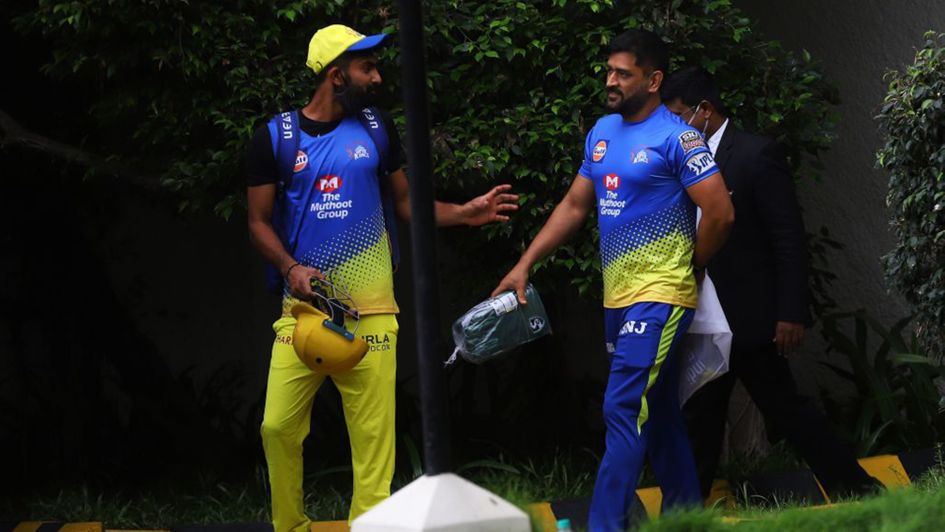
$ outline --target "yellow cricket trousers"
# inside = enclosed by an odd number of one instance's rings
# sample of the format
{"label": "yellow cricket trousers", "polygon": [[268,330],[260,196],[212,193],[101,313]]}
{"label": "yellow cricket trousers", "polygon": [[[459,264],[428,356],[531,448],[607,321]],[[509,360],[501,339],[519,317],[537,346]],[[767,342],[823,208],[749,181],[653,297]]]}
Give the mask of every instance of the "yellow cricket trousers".
{"label": "yellow cricket trousers", "polygon": [[[363,316],[356,333],[368,343],[370,349],[362,361],[350,371],[330,377],[340,392],[351,446],[353,477],[353,495],[348,518],[349,522],[389,496],[395,458],[395,391],[397,320],[393,313]],[[327,376],[312,371],[300,361],[292,345],[292,335],[296,320],[290,315],[282,317],[273,324],[276,337],[273,345],[261,432],[268,467],[271,489],[274,532],[308,531],[311,523],[304,511],[302,443],[309,433],[313,397]]]}

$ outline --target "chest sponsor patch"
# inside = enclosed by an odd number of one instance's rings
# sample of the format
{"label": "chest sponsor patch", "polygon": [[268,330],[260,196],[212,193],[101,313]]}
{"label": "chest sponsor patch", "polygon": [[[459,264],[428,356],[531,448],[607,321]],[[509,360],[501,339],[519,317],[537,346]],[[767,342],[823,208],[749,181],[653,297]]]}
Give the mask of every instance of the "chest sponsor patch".
{"label": "chest sponsor patch", "polygon": [[326,175],[319,178],[315,184],[316,189],[319,193],[315,201],[310,204],[310,212],[315,213],[317,219],[321,220],[334,218],[343,219],[349,215],[349,211],[353,205],[353,199],[342,200],[342,195],[339,191],[343,184],[343,180],[340,176],[330,175]]}
{"label": "chest sponsor patch", "polygon": [[596,144],[593,150],[592,155],[592,162],[600,162],[604,157],[606,153],[607,149],[607,140],[599,140]]}
{"label": "chest sponsor patch", "polygon": [[606,189],[604,197],[598,197],[599,216],[607,216],[616,217],[620,215],[626,206],[626,200],[621,200],[617,190],[620,187],[621,179],[617,174],[611,173],[603,177],[603,184]]}
{"label": "chest sponsor patch", "polygon": [[688,130],[678,136],[680,145],[684,151],[685,154],[699,147],[705,147],[705,141],[696,131]]}
{"label": "chest sponsor patch", "polygon": [[710,153],[700,153],[690,158],[686,163],[687,167],[696,175],[701,175],[709,168],[715,165],[714,159],[712,157]]}
{"label": "chest sponsor patch", "polygon": [[295,174],[296,173],[300,172],[306,168],[308,163],[308,159],[307,154],[303,151],[299,150],[297,153],[295,162],[293,170]]}
{"label": "chest sponsor patch", "polygon": [[316,187],[320,193],[331,193],[336,191],[341,188],[343,181],[340,176],[326,175],[318,179],[316,183]]}
{"label": "chest sponsor patch", "polygon": [[611,173],[604,176],[604,184],[606,189],[612,191],[617,189],[620,185],[620,177],[616,174]]}

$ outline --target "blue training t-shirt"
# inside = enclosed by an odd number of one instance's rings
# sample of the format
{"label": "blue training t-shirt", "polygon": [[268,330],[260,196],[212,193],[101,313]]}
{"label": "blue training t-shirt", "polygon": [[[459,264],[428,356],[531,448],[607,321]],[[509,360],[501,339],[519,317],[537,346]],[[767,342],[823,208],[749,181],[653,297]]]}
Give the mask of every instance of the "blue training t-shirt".
{"label": "blue training t-shirt", "polygon": [[[281,217],[283,243],[297,261],[304,265],[335,274],[340,274],[361,314],[397,313],[398,309],[394,296],[391,251],[385,222],[378,176],[379,159],[376,146],[356,116],[347,116],[330,132],[315,137],[300,129],[300,141],[293,176],[281,197],[276,213]],[[278,137],[276,120],[269,123],[274,154]]]}
{"label": "blue training t-shirt", "polygon": [[695,237],[695,207],[685,189],[717,173],[718,168],[700,133],[683,122],[662,105],[641,122],[626,122],[619,113],[601,117],[587,136],[584,160],[578,174],[594,183],[596,194],[604,288],[604,307],[623,308],[639,302],[657,302],[693,308],[697,305],[697,287],[692,271],[692,259]]}

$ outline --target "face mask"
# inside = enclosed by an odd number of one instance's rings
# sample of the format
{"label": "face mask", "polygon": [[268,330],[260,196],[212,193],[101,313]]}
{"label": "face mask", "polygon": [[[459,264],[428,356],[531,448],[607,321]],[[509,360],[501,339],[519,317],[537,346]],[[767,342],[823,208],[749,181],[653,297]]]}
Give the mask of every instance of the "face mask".
{"label": "face mask", "polygon": [[[701,101],[696,107],[687,123],[687,125],[691,126],[693,120],[701,107]],[[701,136],[705,137],[708,125],[708,120],[706,120],[701,132]]]}

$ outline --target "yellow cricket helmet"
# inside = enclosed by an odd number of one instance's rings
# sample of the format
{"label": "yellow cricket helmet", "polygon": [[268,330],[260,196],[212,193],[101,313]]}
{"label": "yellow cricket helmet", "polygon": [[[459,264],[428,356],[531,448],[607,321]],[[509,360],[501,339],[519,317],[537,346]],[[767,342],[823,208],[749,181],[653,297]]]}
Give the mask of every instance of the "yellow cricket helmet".
{"label": "yellow cricket helmet", "polygon": [[292,306],[291,313],[297,320],[293,335],[293,346],[300,359],[313,371],[330,375],[349,371],[361,361],[369,349],[365,341],[348,331],[341,325],[336,324],[327,314],[307,303],[301,302]]}

